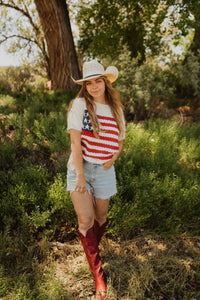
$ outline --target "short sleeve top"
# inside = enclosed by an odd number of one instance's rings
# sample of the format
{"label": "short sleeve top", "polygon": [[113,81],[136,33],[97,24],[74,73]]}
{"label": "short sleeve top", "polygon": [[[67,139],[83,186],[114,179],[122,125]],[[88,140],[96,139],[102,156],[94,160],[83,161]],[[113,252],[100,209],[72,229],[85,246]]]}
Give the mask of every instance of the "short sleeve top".
{"label": "short sleeve top", "polygon": [[[101,104],[95,101],[96,107],[96,113],[100,126],[100,130],[98,138],[94,135],[92,125],[90,121],[89,115],[84,98],[76,98],[73,102],[71,109],[68,115],[68,131],[71,129],[75,129],[81,132],[81,141],[83,158],[88,161],[92,163],[98,164],[102,164],[106,162],[111,159],[114,154],[119,151],[119,141],[125,139],[125,124],[124,117],[122,112],[124,127],[124,133],[119,136],[119,130],[116,122],[113,116],[109,105]],[[72,154],[69,160],[69,164],[72,163]]]}

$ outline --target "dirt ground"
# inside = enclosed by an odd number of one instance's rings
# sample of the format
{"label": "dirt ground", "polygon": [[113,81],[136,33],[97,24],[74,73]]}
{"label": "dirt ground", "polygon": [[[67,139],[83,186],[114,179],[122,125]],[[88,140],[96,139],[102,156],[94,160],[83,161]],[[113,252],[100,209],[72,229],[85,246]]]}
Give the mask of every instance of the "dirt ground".
{"label": "dirt ground", "polygon": [[[108,281],[108,295],[106,299],[112,300],[121,299],[125,300],[134,299],[185,299],[196,300],[200,299],[200,237],[189,237],[183,236],[179,237],[167,238],[144,236],[138,236],[130,240],[125,241],[115,240],[104,237],[101,243],[100,248],[103,265]],[[78,237],[69,242],[52,242],[51,245],[55,262],[55,278],[60,281],[65,289],[72,295],[73,299],[95,299],[95,285],[86,260],[79,238]],[[180,294],[172,298],[168,296],[167,289],[170,286],[177,286]],[[184,295],[184,285],[188,285],[187,289],[191,289],[191,293]],[[134,292],[130,287],[131,281],[133,286]],[[152,292],[154,288],[159,292]],[[118,291],[123,288],[123,292]]]}

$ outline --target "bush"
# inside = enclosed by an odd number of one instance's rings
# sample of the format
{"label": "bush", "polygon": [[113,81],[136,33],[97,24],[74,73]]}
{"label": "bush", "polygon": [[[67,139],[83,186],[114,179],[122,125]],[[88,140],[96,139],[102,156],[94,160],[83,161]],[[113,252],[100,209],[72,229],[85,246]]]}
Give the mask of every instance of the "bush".
{"label": "bush", "polygon": [[[190,101],[196,97],[200,98],[200,86],[199,82],[200,70],[200,66],[199,57],[194,55],[193,53],[188,53],[184,63],[180,64],[174,64],[176,65],[172,67],[177,71],[177,76],[178,88],[179,88],[178,92],[179,97],[185,98],[189,100]],[[199,53],[200,55],[200,50]]]}
{"label": "bush", "polygon": [[[199,81],[200,71],[200,67],[199,58],[189,53],[187,59],[184,63],[181,61],[172,61],[167,65],[163,66],[149,56],[141,66],[139,63],[139,58],[132,58],[130,52],[124,47],[122,52],[115,64],[119,70],[119,77],[116,84],[116,88],[119,90],[125,109],[126,119],[129,121],[137,120],[137,121],[146,119],[154,116],[156,109],[162,106],[163,110],[167,108],[177,108],[184,105],[190,105],[194,107],[199,107],[200,89]],[[165,117],[163,114],[161,117]]]}
{"label": "bush", "polygon": [[[31,233],[36,234],[45,230],[52,234],[59,225],[58,219],[62,214],[69,223],[74,221],[72,209],[69,210],[71,201],[65,187],[66,183],[66,177],[67,161],[70,150],[69,136],[66,130],[67,125],[66,116],[68,104],[74,94],[72,91],[68,93],[59,91],[55,92],[43,93],[40,91],[34,92],[28,91],[25,93],[18,94],[11,96],[1,95],[2,102],[1,111],[4,114],[2,119],[0,152],[1,156],[1,170],[0,174],[1,180],[0,184],[2,193],[0,224],[1,230],[8,228],[24,233],[25,240]],[[19,108],[16,113],[16,106]],[[58,202],[58,195],[61,196]]]}
{"label": "bush", "polygon": [[22,91],[26,84],[30,81],[32,76],[30,68],[26,67],[22,67],[21,66],[17,67],[8,67],[7,69],[0,73],[0,89],[2,90],[15,92],[13,91]]}
{"label": "bush", "polygon": [[59,227],[64,226],[69,227],[77,223],[70,196],[66,189],[66,175],[67,161],[70,149],[69,137],[66,130],[66,115],[68,104],[73,94],[59,91],[46,93],[38,91],[27,90],[19,94],[1,95],[0,109],[1,115],[1,125],[0,134],[1,138],[0,149],[0,187],[1,191],[0,216],[0,297],[14,299],[72,299],[63,288],[59,282],[55,281],[52,263],[49,257],[49,249],[40,249],[44,239],[52,239]]}
{"label": "bush", "polygon": [[[66,294],[59,285],[53,283],[52,277],[46,277],[45,266],[50,264],[44,254],[49,252],[47,248],[42,252],[41,245],[46,237],[50,240],[56,238],[63,241],[73,236],[73,229],[77,224],[77,220],[70,195],[66,190],[66,182],[67,162],[70,151],[70,140],[67,131],[66,114],[69,101],[75,96],[73,92],[66,93],[61,91],[45,93],[41,91],[32,91],[28,89],[19,94],[13,94],[9,96],[1,95],[0,110],[1,114],[0,173],[0,187],[1,191],[0,212],[0,297],[19,299],[59,298]],[[186,125],[180,126],[175,122],[150,119],[142,124],[128,124],[126,137],[123,150],[115,164],[117,176],[118,194],[112,198],[109,211],[109,221],[108,231],[112,236],[131,237],[134,233],[143,229],[164,234],[178,234],[185,233],[199,235],[200,196],[199,178],[200,168],[199,134],[200,124]],[[130,291],[134,295],[135,287]]]}
{"label": "bush", "polygon": [[156,107],[162,102],[167,102],[171,98],[173,99],[175,96],[175,88],[174,84],[170,86],[170,78],[169,80],[170,72],[168,69],[164,69],[160,66],[153,60],[151,58],[147,59],[143,65],[139,65],[139,58],[131,58],[130,52],[125,48],[116,63],[119,69],[119,78],[116,86],[120,93],[122,98],[122,101],[125,107],[125,112],[128,120],[134,120],[135,117],[137,121],[138,120],[145,119],[150,116]]}
{"label": "bush", "polygon": [[[59,91],[47,93],[26,91],[19,96],[16,95],[12,97],[2,96],[3,104],[1,108],[2,113],[6,112],[2,121],[0,153],[1,157],[1,170],[0,174],[2,195],[0,218],[1,230],[18,228],[19,232],[24,232],[26,238],[31,232],[35,235],[43,232],[49,236],[53,235],[64,220],[72,225],[76,224],[76,218],[69,194],[66,191],[66,182],[67,162],[70,151],[70,141],[66,129],[67,125],[66,120],[67,107],[70,99],[73,94]],[[111,220],[110,225],[110,233],[115,234],[130,234],[142,227],[153,231],[164,232],[198,232],[199,210],[199,188],[198,183],[200,155],[198,139],[199,135],[199,125],[185,125],[181,127],[175,122],[149,120],[143,124],[128,124],[126,139],[124,143],[124,149],[116,163],[118,186],[118,194],[112,199],[109,214]],[[17,104],[18,111],[14,110]]]}
{"label": "bush", "polygon": [[111,221],[110,232],[117,234],[121,233],[127,235],[134,233],[134,231],[143,228],[164,233],[182,233],[186,231],[199,233],[199,227],[198,229],[200,209],[200,192],[199,183],[200,167],[199,163],[200,159],[200,151],[196,133],[200,128],[199,124],[192,127],[187,126],[179,127],[178,123],[172,122],[160,121],[154,122],[150,121],[142,125],[137,125],[129,124],[127,128],[127,134],[123,152],[116,163],[116,167],[118,183],[118,193],[112,200],[109,215]]}

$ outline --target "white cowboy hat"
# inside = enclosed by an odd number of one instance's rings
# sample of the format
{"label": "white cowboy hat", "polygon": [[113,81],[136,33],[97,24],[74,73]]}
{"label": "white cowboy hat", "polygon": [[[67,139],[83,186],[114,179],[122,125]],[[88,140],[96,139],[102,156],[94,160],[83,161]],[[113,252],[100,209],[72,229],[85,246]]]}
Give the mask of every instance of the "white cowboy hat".
{"label": "white cowboy hat", "polygon": [[83,78],[79,80],[72,79],[74,82],[80,85],[83,85],[83,82],[88,80],[102,76],[106,76],[111,83],[112,83],[117,79],[118,75],[118,70],[116,67],[112,66],[109,66],[104,72],[104,67],[99,63],[95,60],[90,60],[92,61],[86,62],[83,65]]}

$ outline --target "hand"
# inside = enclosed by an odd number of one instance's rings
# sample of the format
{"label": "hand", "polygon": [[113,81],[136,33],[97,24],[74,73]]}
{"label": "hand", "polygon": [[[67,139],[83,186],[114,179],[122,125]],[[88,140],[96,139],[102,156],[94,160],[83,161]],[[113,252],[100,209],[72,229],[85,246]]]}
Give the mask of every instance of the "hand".
{"label": "hand", "polygon": [[111,167],[113,164],[115,160],[113,158],[107,162],[103,164],[104,168],[107,169],[111,168]]}
{"label": "hand", "polygon": [[81,175],[77,174],[75,189],[75,191],[82,193],[85,193],[86,191],[86,181],[84,175]]}

